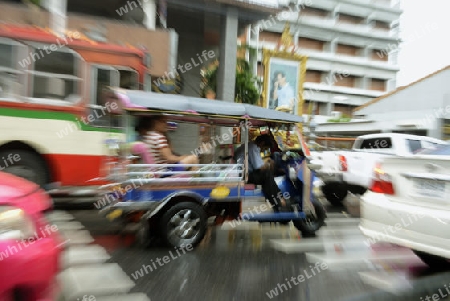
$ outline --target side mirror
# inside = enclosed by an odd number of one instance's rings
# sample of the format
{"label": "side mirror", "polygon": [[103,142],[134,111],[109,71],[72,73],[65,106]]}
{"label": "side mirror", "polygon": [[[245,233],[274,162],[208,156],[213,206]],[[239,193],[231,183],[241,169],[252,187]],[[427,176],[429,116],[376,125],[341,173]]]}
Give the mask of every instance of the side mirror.
{"label": "side mirror", "polygon": [[319,160],[313,160],[308,163],[307,162],[307,167],[311,170],[318,170],[322,168],[322,162]]}

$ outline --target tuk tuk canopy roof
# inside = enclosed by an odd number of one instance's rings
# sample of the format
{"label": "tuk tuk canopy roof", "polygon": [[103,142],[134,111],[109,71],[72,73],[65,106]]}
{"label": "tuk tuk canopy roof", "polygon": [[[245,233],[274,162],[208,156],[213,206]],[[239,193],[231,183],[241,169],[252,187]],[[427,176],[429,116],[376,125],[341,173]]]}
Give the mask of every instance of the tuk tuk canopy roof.
{"label": "tuk tuk canopy roof", "polygon": [[302,123],[302,117],[292,114],[268,109],[253,105],[200,98],[191,97],[182,95],[174,95],[132,90],[126,90],[122,96],[122,101],[125,102],[125,110],[130,111],[136,111],[156,113],[165,113],[178,115],[176,119],[182,121],[205,122],[214,120],[217,124],[232,124],[239,120],[246,119],[254,122],[255,125],[271,122],[284,123]]}

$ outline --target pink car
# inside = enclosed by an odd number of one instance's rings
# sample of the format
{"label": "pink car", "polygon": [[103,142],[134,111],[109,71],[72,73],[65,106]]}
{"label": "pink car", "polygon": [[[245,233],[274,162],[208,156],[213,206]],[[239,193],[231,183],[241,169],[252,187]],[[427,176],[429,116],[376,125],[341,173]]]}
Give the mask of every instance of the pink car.
{"label": "pink car", "polygon": [[57,291],[56,276],[59,271],[59,262],[61,251],[61,239],[58,233],[56,225],[51,225],[45,220],[43,212],[52,207],[52,202],[46,193],[33,183],[6,173],[0,172],[0,301],[7,301],[52,301],[56,299]]}

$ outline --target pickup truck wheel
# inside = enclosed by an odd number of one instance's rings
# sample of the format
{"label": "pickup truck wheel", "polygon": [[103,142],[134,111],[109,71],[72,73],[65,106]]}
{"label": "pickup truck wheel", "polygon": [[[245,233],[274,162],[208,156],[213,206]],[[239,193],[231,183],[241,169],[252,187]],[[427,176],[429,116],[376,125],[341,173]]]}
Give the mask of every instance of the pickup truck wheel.
{"label": "pickup truck wheel", "polygon": [[325,209],[322,204],[315,200],[311,200],[315,210],[316,215],[308,214],[306,215],[306,219],[293,221],[294,226],[302,233],[302,237],[315,237],[317,232],[325,223],[326,213]]}
{"label": "pickup truck wheel", "polygon": [[343,205],[343,201],[346,197],[348,193],[347,189],[344,187],[339,186],[341,185],[325,185],[322,187],[322,191],[324,195],[328,202],[329,202],[334,206],[341,206]]}
{"label": "pickup truck wheel", "polygon": [[414,253],[426,264],[431,268],[440,270],[443,269],[449,269],[450,267],[450,259],[448,259],[434,255],[426,253],[419,251],[413,250]]}
{"label": "pickup truck wheel", "polygon": [[190,202],[183,202],[174,206],[162,215],[160,222],[161,235],[164,242],[170,246],[180,248],[190,245],[193,247],[199,244],[205,235],[207,228],[207,217],[206,213],[200,205]]}

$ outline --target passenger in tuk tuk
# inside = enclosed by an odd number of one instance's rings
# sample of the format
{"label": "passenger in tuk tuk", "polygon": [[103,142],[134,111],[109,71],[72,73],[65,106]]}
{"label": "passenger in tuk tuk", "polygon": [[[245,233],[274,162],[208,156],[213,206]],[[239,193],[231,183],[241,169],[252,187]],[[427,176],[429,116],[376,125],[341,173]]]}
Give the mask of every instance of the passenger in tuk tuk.
{"label": "passenger in tuk tuk", "polygon": [[[194,155],[183,155],[179,156],[174,154],[172,150],[168,141],[167,135],[168,129],[167,121],[168,121],[166,117],[161,115],[162,116],[155,116],[150,119],[149,129],[145,136],[144,141],[148,144],[150,153],[153,157],[156,164],[198,164],[199,162],[198,157]],[[180,166],[180,168],[169,168],[174,171],[177,170],[184,170],[186,169]],[[195,168],[190,168],[190,170],[195,170]]]}
{"label": "passenger in tuk tuk", "polygon": [[135,130],[137,135],[137,139],[135,140],[144,142],[145,137],[150,129],[151,125],[151,118],[147,117],[141,117],[138,121],[137,125],[135,126]]}
{"label": "passenger in tuk tuk", "polygon": [[[274,212],[280,212],[281,208],[286,206],[286,202],[279,188],[274,179],[274,162],[270,159],[265,162],[261,157],[261,151],[272,146],[271,138],[268,134],[264,134],[257,137],[253,142],[249,141],[248,146],[248,183],[262,186],[262,191],[266,199],[268,199],[273,208]],[[236,149],[234,157],[237,163],[245,162],[245,145],[243,144]]]}

